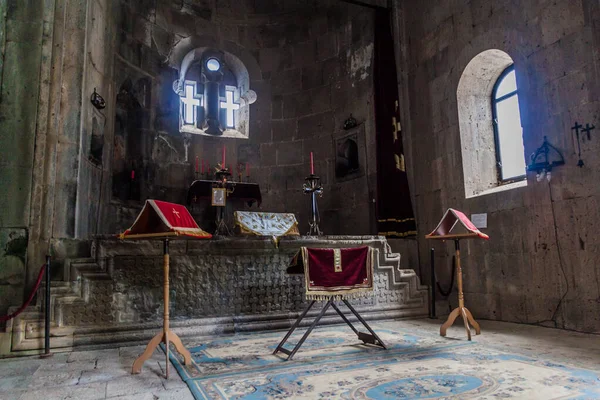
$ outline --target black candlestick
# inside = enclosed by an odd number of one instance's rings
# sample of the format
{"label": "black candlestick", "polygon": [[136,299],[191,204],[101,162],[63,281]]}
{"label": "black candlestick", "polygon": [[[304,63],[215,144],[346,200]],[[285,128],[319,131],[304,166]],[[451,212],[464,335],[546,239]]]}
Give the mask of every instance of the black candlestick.
{"label": "black candlestick", "polygon": [[[232,175],[228,169],[224,167],[224,169],[217,170],[215,174],[216,180],[217,181],[213,183],[213,187],[221,188],[225,189],[225,195],[232,194],[235,188],[235,183],[228,180]],[[216,216],[216,226],[215,235],[231,235],[231,232],[225,221],[225,206],[218,206]]]}
{"label": "black candlestick", "polygon": [[322,197],[323,188],[320,183],[320,178],[312,173],[311,175],[305,178],[306,183],[303,184],[304,194],[311,194],[311,219],[309,223],[310,227],[309,236],[315,235],[319,236],[323,234],[320,230],[319,226],[320,218],[318,210],[317,199],[317,194]]}

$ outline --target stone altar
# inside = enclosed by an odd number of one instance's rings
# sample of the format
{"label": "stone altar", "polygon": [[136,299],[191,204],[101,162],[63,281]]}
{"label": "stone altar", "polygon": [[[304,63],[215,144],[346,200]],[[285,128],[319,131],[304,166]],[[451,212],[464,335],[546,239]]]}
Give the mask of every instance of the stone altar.
{"label": "stone altar", "polygon": [[[170,283],[171,313],[171,328],[185,341],[188,336],[289,328],[305,306],[303,276],[286,274],[290,259],[301,246],[342,248],[368,245],[375,249],[374,281],[376,286],[375,296],[351,302],[366,320],[427,316],[427,287],[421,285],[413,269],[402,269],[399,254],[392,253],[384,237],[370,236],[345,236],[311,237],[284,237],[276,249],[270,239],[257,237],[218,237],[212,240],[173,240],[170,245],[171,263]],[[162,324],[162,242],[158,240],[122,241],[113,237],[101,237],[92,240],[91,258],[64,260],[64,280],[52,282],[51,295],[52,314],[51,345],[53,351],[66,350],[88,345],[111,347],[125,343],[140,344],[147,342]],[[5,355],[29,354],[43,347],[43,327],[41,323],[41,307],[39,303],[8,324],[1,348]],[[342,322],[334,311],[323,318],[322,324]]]}

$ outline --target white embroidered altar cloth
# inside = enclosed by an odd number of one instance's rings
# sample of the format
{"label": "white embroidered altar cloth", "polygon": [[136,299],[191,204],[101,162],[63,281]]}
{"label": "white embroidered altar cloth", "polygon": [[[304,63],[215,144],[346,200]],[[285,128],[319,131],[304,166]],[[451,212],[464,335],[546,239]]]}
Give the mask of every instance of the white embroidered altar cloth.
{"label": "white embroidered altar cloth", "polygon": [[300,235],[297,226],[297,221],[294,214],[290,213],[248,212],[250,211],[235,211],[234,215],[235,223],[240,229],[242,233],[250,233],[261,236],[272,236],[276,244],[281,236],[292,235]]}

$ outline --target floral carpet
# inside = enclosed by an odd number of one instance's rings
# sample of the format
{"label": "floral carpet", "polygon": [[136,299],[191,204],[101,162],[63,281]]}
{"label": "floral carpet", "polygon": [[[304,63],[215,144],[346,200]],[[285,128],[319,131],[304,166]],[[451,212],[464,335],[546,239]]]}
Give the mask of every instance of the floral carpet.
{"label": "floral carpet", "polygon": [[[317,327],[291,361],[285,361],[285,354],[271,355],[286,332],[271,332],[223,336],[204,343],[186,343],[194,358],[191,366],[184,366],[178,353],[171,352],[171,360],[196,399],[282,399],[297,398],[320,399],[499,399],[600,399],[600,372],[578,368],[520,354],[512,354],[473,342],[445,338],[423,330],[394,329],[391,323],[373,324],[374,329],[388,347],[388,351],[374,346],[363,345],[346,325]],[[293,335],[285,346],[290,350],[305,331],[301,330]]]}

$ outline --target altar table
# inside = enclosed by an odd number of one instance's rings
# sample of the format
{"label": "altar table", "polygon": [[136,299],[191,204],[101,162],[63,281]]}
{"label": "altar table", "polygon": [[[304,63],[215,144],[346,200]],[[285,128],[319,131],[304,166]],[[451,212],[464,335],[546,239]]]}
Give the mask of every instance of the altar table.
{"label": "altar table", "polygon": [[[251,183],[228,181],[228,184],[235,184],[233,192],[227,194],[227,199],[240,200],[247,202],[249,206],[255,203],[260,206],[262,199],[259,185],[256,183]],[[210,200],[212,195],[212,188],[219,182],[211,180],[196,180],[189,186],[187,201],[188,205],[190,205],[206,199]]]}

